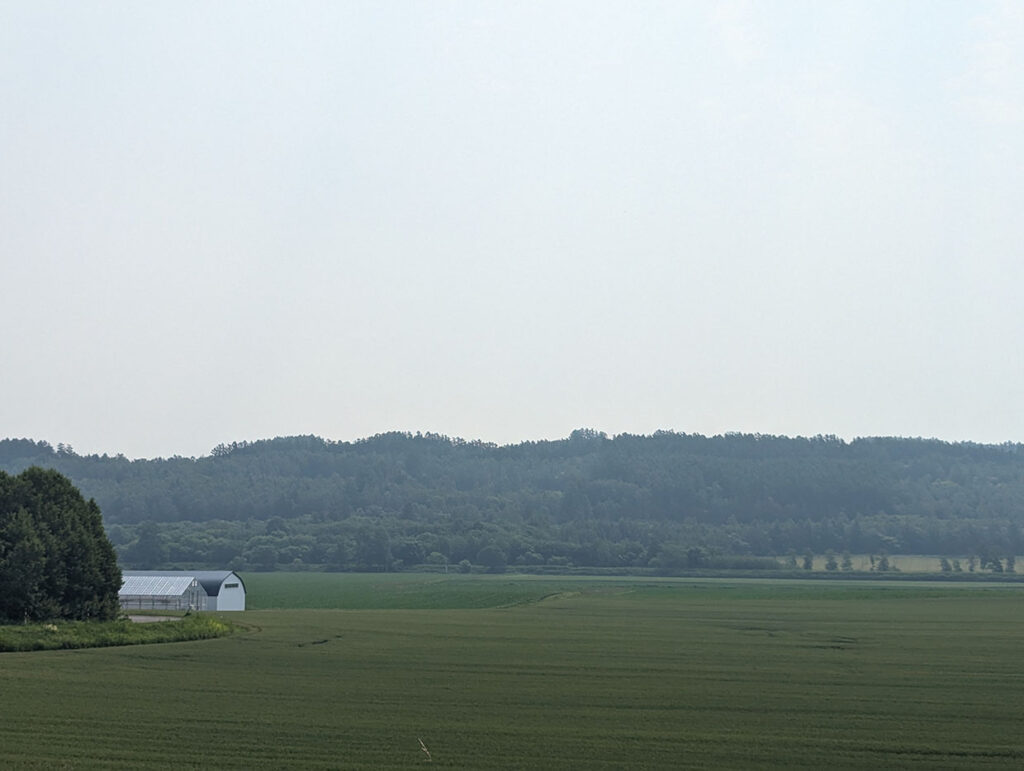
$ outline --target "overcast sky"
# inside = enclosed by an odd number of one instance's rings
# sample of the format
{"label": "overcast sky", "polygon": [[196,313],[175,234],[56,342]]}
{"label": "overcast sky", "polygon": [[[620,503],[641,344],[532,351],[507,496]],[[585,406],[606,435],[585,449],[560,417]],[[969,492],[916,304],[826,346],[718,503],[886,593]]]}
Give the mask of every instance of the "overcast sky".
{"label": "overcast sky", "polygon": [[561,437],[584,425],[604,431],[928,436],[989,442],[1024,440],[1024,2],[550,2],[55,2],[0,0],[0,435],[69,443],[78,451],[145,457],[207,454],[216,443],[307,433],[346,441],[390,430],[428,431],[501,443]]}

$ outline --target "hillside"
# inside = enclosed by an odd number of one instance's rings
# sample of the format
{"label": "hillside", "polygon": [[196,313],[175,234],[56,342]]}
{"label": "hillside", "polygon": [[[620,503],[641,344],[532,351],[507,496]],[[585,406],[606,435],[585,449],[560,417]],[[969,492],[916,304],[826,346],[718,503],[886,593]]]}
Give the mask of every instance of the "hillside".
{"label": "hillside", "polygon": [[582,428],[566,439],[499,446],[433,435],[388,433],[353,442],[331,442],[310,435],[219,446],[208,456],[131,461],[123,457],[82,456],[65,446],[23,439],[0,440],[0,468],[14,474],[32,465],[56,468],[99,504],[107,528],[126,565],[143,567],[174,563],[205,564],[252,569],[323,567],[335,569],[395,569],[425,562],[472,562],[500,569],[503,564],[667,568],[706,565],[726,555],[749,557],[814,552],[977,554],[984,560],[1020,552],[1024,546],[1024,447],[895,438],[865,438],[848,442],[832,437],[797,438],[737,434],[709,437],[668,432],[610,437]]}

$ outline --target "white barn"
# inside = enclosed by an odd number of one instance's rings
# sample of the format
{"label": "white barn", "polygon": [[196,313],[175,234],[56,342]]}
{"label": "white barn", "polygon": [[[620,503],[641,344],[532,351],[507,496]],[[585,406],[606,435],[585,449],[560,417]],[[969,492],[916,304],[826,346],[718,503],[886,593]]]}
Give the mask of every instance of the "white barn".
{"label": "white barn", "polygon": [[123,571],[123,585],[119,592],[120,605],[124,610],[142,609],[245,611],[246,590],[243,580],[233,571]]}

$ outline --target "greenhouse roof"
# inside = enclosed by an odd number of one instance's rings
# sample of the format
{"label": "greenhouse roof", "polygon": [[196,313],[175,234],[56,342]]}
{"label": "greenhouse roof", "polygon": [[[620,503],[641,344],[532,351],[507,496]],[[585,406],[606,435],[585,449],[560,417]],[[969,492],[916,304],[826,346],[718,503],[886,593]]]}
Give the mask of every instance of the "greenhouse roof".
{"label": "greenhouse roof", "polygon": [[185,593],[192,585],[196,577],[192,575],[131,575],[125,574],[123,584],[119,592],[119,596],[179,596]]}

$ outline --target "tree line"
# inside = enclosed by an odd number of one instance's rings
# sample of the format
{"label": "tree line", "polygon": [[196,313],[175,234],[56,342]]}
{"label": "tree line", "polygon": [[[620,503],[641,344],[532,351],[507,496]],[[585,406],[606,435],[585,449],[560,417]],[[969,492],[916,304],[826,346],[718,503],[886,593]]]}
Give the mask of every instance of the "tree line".
{"label": "tree line", "polygon": [[787,437],[744,434],[706,436],[663,431],[644,436],[579,429],[565,439],[500,446],[432,434],[386,433],[353,442],[335,442],[308,435],[220,445],[205,457],[132,460],[119,456],[78,455],[69,447],[24,439],[0,440],[0,467],[15,472],[34,464],[58,469],[99,503],[108,532],[125,566],[190,565],[247,569],[304,568],[392,570],[420,564],[459,565],[585,566],[614,568],[769,567],[783,554],[934,554],[976,559],[979,568],[1020,552],[1024,546],[1024,445],[987,445],[900,438]]}

